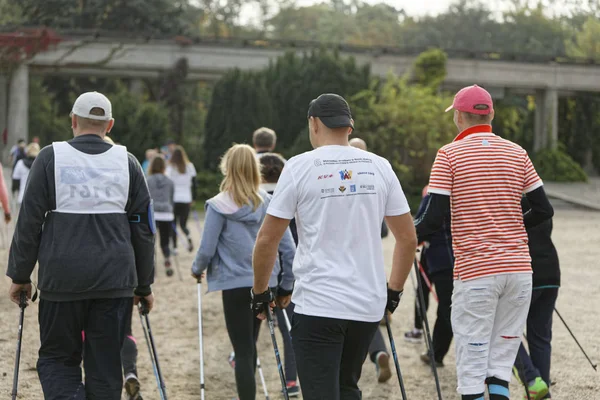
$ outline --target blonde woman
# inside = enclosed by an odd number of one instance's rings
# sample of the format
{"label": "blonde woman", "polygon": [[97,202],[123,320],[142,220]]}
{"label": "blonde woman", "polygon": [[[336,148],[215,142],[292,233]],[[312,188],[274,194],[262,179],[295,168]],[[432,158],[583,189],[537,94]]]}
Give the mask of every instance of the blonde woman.
{"label": "blonde woman", "polygon": [[[193,250],[193,245],[190,236],[190,232],[187,226],[191,205],[195,196],[195,183],[196,171],[194,165],[190,162],[186,153],[182,146],[177,145],[171,156],[166,172],[167,177],[171,179],[175,185],[174,204],[175,225],[179,224],[187,239],[187,244],[189,253]],[[177,244],[177,234],[173,236],[174,245],[174,253],[176,256]]]}
{"label": "blonde woman", "polygon": [[30,169],[35,159],[40,151],[40,147],[38,143],[30,143],[25,150],[26,157],[18,161],[15,166],[13,173],[13,179],[20,181],[19,192],[17,200],[17,204],[20,206],[22,202]]}
{"label": "blonde woman", "polygon": [[[259,164],[253,149],[246,145],[234,145],[226,153],[222,160],[220,167],[224,177],[220,187],[220,193],[205,203],[205,223],[201,243],[192,268],[193,275],[197,277],[207,271],[208,291],[222,291],[223,304],[225,320],[230,339],[236,356],[235,374],[239,400],[255,400],[255,391],[256,341],[261,321],[256,318],[249,306],[251,301],[250,292],[253,282],[252,253],[258,231],[264,219],[271,197],[268,193],[260,189],[261,179]],[[279,246],[283,268],[282,278],[279,286],[283,291],[290,292],[293,287],[292,263],[295,253],[295,247],[291,234],[288,229]],[[270,285],[273,289],[277,286],[280,262],[278,257],[270,281]]]}

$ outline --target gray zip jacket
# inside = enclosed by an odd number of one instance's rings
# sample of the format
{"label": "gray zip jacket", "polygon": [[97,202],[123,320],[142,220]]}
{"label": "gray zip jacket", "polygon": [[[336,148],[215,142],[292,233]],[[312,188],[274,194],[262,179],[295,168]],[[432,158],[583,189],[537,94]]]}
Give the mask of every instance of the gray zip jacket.
{"label": "gray zip jacket", "polygon": [[[17,284],[29,283],[31,274],[39,260],[38,286],[41,291],[40,298],[51,301],[74,301],[90,299],[130,297],[134,295],[145,296],[150,294],[154,276],[154,224],[150,219],[151,201],[145,178],[140,165],[133,155],[128,154],[129,179],[129,195],[124,214],[72,214],[52,212],[56,207],[54,150],[52,146],[46,146],[39,154],[31,168],[10,251],[7,275]],[[87,154],[101,154],[112,147],[97,135],[82,135],[67,142],[76,149]]]}
{"label": "gray zip jacket", "polygon": [[174,201],[174,185],[173,181],[163,174],[154,174],[147,177],[147,182],[151,197],[153,201],[155,212],[173,213]]}

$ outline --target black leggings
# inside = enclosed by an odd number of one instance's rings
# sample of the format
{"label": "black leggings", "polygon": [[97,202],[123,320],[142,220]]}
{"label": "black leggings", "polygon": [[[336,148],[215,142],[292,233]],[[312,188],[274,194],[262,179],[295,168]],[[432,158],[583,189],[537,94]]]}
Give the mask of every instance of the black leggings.
{"label": "black leggings", "polygon": [[255,317],[250,307],[251,298],[250,295],[250,287],[245,287],[222,291],[223,306],[226,325],[231,343],[236,356],[235,365],[235,373],[238,396],[240,400],[255,400],[256,394],[256,389],[255,374],[257,353],[256,346],[256,342],[258,335],[261,321]]}
{"label": "black leggings", "polygon": [[160,242],[160,246],[163,253],[165,259],[169,259],[170,255],[169,243],[169,239],[173,234],[173,221],[155,221],[159,232]]}
{"label": "black leggings", "polygon": [[173,233],[173,238],[174,248],[177,248],[177,238],[176,227],[178,223],[187,238],[191,234],[187,227],[187,223],[189,216],[191,205],[190,203],[174,203],[174,213],[175,217]]}

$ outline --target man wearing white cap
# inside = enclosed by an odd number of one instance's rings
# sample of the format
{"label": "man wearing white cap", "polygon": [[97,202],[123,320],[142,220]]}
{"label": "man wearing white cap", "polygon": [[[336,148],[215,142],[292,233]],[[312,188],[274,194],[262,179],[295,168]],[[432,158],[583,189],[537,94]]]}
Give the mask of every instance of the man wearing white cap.
{"label": "man wearing white cap", "polygon": [[[492,98],[485,89],[474,84],[458,92],[452,105],[446,111],[454,110],[454,121],[460,132],[453,142],[441,148],[438,153],[432,169],[428,191],[431,196],[422,217],[415,222],[418,236],[422,237],[437,231],[450,216],[455,260],[452,305],[452,326],[456,340],[456,354],[458,390],[464,400],[483,400],[486,383],[490,400],[509,400],[508,384],[528,313],[532,287],[531,264],[525,227],[534,226],[552,217],[553,210],[545,194],[542,182],[525,150],[519,146],[492,133],[492,122],[494,115]],[[532,211],[523,216],[520,203],[524,193],[532,206]]]}
{"label": "man wearing white cap", "polygon": [[[154,273],[154,230],[151,201],[141,166],[125,147],[108,144],[103,139],[113,126],[111,103],[104,95],[95,92],[81,94],[74,104],[71,115],[74,138],[67,142],[56,142],[41,151],[31,168],[10,252],[7,274],[13,281],[9,294],[12,301],[18,304],[21,291],[31,300],[31,272],[39,261],[38,283],[41,291],[39,308],[40,340],[41,344],[37,369],[45,399],[96,399],[119,400],[122,392],[121,349],[125,334],[125,314],[142,299],[152,308],[153,298],[151,289]],[[82,383],[81,361],[85,369],[85,382]]]}

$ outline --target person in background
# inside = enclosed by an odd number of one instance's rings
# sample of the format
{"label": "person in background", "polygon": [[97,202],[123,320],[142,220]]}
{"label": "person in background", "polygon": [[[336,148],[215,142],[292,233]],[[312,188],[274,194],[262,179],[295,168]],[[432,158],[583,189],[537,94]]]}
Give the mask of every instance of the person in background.
{"label": "person in background", "polygon": [[189,160],[185,151],[182,146],[176,146],[171,156],[166,172],[166,176],[172,180],[175,188],[174,197],[174,233],[173,237],[174,249],[176,255],[177,244],[176,226],[178,223],[187,239],[188,251],[193,252],[193,245],[187,223],[189,216],[192,203],[195,197],[196,189],[196,182],[195,178],[197,174],[194,166]]}
{"label": "person in background", "polygon": [[[375,333],[368,350],[370,360],[375,364],[378,382],[383,383],[391,379],[392,373],[390,366],[390,359],[388,351],[386,347],[383,335],[379,328]],[[362,150],[367,151],[367,146],[365,141],[360,138],[356,137],[349,140],[349,145]],[[382,223],[381,238],[384,238],[388,236],[389,232],[388,228],[384,220]],[[381,324],[385,325],[384,320]]]}
{"label": "person in background", "polygon": [[[11,148],[10,155],[10,160],[11,166],[14,173],[14,169],[18,161],[26,157],[25,151],[26,143],[24,139],[19,139],[16,145]],[[12,182],[11,189],[13,196],[18,195],[20,188],[20,179],[16,179],[12,176]]]}
{"label": "person in background", "polygon": [[33,163],[40,152],[40,148],[39,144],[31,142],[27,147],[25,151],[26,157],[19,160],[16,164],[13,173],[13,179],[19,180],[19,193],[17,199],[17,203],[19,207],[22,203],[26,185],[30,170]]}
{"label": "person in background", "polygon": [[[529,250],[532,259],[533,279],[533,285],[532,298],[527,319],[527,340],[529,347],[529,354],[521,342],[515,363],[518,372],[517,376],[524,380],[527,386],[531,400],[537,400],[551,398],[549,390],[551,382],[550,375],[551,359],[552,323],[554,308],[556,302],[561,281],[561,275],[558,255],[551,238],[554,223],[550,219],[534,227],[527,228]],[[521,202],[524,215],[530,211],[531,207],[526,197]],[[527,392],[522,398],[527,400]]]}
{"label": "person in background", "polygon": [[32,139],[32,143],[35,143],[39,145],[40,144],[40,140],[38,136],[34,136]]}
{"label": "person in background", "polygon": [[164,156],[167,161],[170,161],[172,155],[176,149],[177,147],[177,143],[172,139],[168,139],[165,144],[165,145],[160,148],[160,151]]}
{"label": "person in background", "polygon": [[158,154],[158,150],[156,149],[147,149],[145,152],[145,159],[142,163],[142,168],[146,176],[149,174],[149,170],[150,164],[153,158]]}
{"label": "person in background", "polygon": [[[289,320],[292,320],[294,309],[294,304],[290,302],[286,308],[278,307],[275,309],[275,313],[283,340],[284,348],[284,359],[286,384],[289,397],[299,397],[300,391],[297,382],[297,371],[290,333],[285,322],[284,311],[287,315]],[[273,195],[279,178],[285,165],[285,160],[281,155],[273,153],[263,153],[260,159],[261,171],[262,178],[261,189],[265,190],[268,194]],[[280,284],[278,287],[278,296],[291,296],[292,290],[288,291],[282,290]],[[295,244],[297,245],[297,233],[295,225],[290,224],[290,231],[294,239]],[[282,279],[282,270],[279,275],[279,283]]]}
{"label": "person in background", "polygon": [[262,127],[253,132],[253,145],[256,152],[258,158],[262,157],[263,154],[271,152],[275,149],[277,137],[275,131],[269,128]]}
{"label": "person in background", "polygon": [[7,225],[11,220],[11,211],[9,197],[8,192],[4,178],[3,167],[0,162],[0,204],[2,205],[4,216],[4,220]]}
{"label": "person in background", "polygon": [[151,197],[154,203],[154,216],[156,221],[160,239],[160,245],[164,258],[164,262],[167,275],[172,277],[173,273],[171,266],[169,242],[173,234],[174,214],[174,201],[175,187],[173,181],[165,175],[166,167],[166,161],[162,155],[157,155],[151,160],[147,181]]}
{"label": "person in background", "polygon": [[[257,356],[256,345],[260,323],[249,306],[253,279],[252,254],[258,231],[265,217],[271,196],[260,188],[260,167],[254,151],[250,146],[237,144],[230,148],[221,161],[220,169],[224,176],[220,186],[220,193],[206,202],[205,206],[206,214],[202,239],[192,267],[192,275],[198,280],[207,271],[208,292],[222,291],[223,309],[227,330],[236,356],[235,373],[238,396],[240,400],[254,400],[256,395],[255,373]],[[267,282],[271,288],[278,286],[278,274],[282,262],[283,274],[279,286],[286,293],[292,290],[294,283],[292,264],[295,253],[295,245],[288,229],[278,247],[281,258],[274,259],[274,270]],[[281,305],[286,308],[287,303]]]}
{"label": "person in background", "polygon": [[[423,248],[423,252],[421,256],[421,261],[428,278],[434,286],[438,299],[437,316],[432,335],[432,345],[436,364],[439,368],[444,366],[443,360],[448,352],[453,338],[453,334],[451,322],[451,313],[453,282],[454,255],[452,247],[452,240],[450,218],[443,223],[441,230],[426,236],[419,236],[419,229],[417,232],[419,243],[428,243]],[[424,212],[429,200],[428,186],[424,186],[423,191],[424,195],[415,219],[419,219]],[[428,287],[424,277],[420,274],[421,283],[423,288],[426,301],[426,310],[428,305],[429,293]],[[429,353],[423,353],[420,357],[425,364],[431,364]],[[419,315],[422,327],[422,319]]]}

